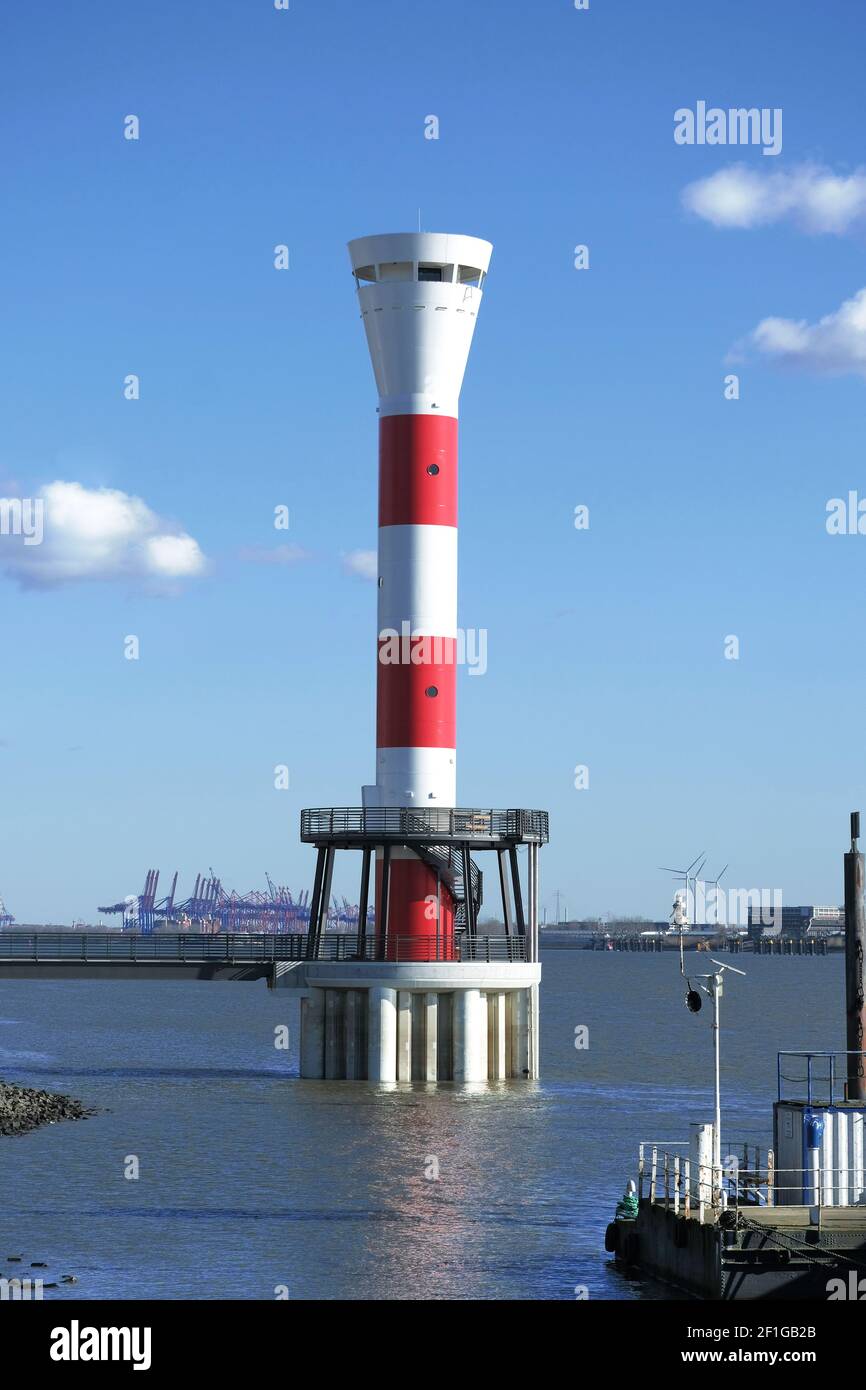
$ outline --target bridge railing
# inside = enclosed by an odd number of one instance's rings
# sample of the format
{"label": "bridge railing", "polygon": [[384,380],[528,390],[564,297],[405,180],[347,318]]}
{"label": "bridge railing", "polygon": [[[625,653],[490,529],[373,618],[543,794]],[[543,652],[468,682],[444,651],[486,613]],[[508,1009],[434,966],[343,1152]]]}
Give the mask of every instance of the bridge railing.
{"label": "bridge railing", "polygon": [[70,931],[28,933],[0,932],[0,961],[59,962],[140,961],[259,961],[299,960],[304,957],[306,933],[280,935],[260,933],[177,933],[87,932]]}
{"label": "bridge railing", "polygon": [[[51,964],[117,962],[145,963],[164,961],[194,964],[199,962],[258,963],[301,961],[307,957],[308,935],[304,933],[279,934],[229,933],[210,934],[157,932],[151,934],[111,932],[27,932],[4,931],[0,933],[0,963],[21,962]],[[518,935],[498,936],[458,936],[452,940],[443,936],[389,936],[384,944],[371,933],[362,938],[356,933],[328,933],[321,936],[316,959],[330,961],[448,961],[521,962],[527,960],[527,938]]]}

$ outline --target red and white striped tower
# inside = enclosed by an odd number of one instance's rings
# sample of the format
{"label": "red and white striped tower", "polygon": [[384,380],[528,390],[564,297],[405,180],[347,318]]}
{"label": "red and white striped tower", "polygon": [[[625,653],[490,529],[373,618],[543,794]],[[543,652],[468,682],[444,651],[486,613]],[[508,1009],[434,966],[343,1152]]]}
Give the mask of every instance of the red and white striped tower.
{"label": "red and white striped tower", "polygon": [[[375,785],[362,789],[365,807],[454,807],[456,803],[457,475],[458,400],[492,249],[490,243],[473,237],[436,233],[402,233],[359,238],[348,245],[379,395],[380,434],[379,475],[377,743]],[[424,958],[421,939],[436,934],[448,959],[453,939],[454,900],[433,869],[409,848],[393,852],[389,873],[389,920],[402,940],[402,958],[413,958],[405,938],[418,938],[418,959]],[[377,917],[380,921],[381,863],[377,875]]]}

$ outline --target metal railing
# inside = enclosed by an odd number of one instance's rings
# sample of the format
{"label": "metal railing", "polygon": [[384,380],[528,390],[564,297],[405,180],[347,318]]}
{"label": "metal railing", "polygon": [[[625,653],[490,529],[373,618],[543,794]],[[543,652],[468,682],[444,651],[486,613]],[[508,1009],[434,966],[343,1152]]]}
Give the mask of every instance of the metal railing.
{"label": "metal railing", "polygon": [[861,1157],[860,1163],[828,1165],[816,1162],[812,1167],[778,1167],[774,1175],[773,1200],[774,1205],[803,1205],[811,1207],[837,1207],[858,1206],[866,1212],[866,1175]]}
{"label": "metal railing", "polygon": [[[454,846],[434,844],[419,844],[417,850],[419,857],[436,869],[450,888],[455,901],[455,924],[466,925],[467,919],[466,906],[466,887],[464,880],[463,852]],[[470,884],[476,919],[481,908],[483,893],[483,876],[475,861],[470,858]]]}
{"label": "metal railing", "polygon": [[[260,963],[305,960],[308,940],[307,932],[281,935],[265,934],[133,933],[55,932],[24,933],[4,930],[0,935],[0,964],[19,962],[40,963],[173,962],[184,964],[211,963]],[[329,961],[408,961],[431,962],[440,961],[525,962],[529,956],[526,936],[390,936],[382,943],[374,933],[363,937],[353,933],[324,933],[320,939],[317,959]]]}
{"label": "metal railing", "polygon": [[[839,1049],[828,1051],[805,1051],[789,1050],[777,1053],[777,1100],[804,1100],[809,1104],[834,1104],[845,1099],[844,1085],[848,1078],[849,1068],[848,1058],[860,1058],[859,1074],[863,1075],[866,1068],[866,1052],[851,1050],[847,1051]],[[785,1059],[805,1059],[805,1074],[794,1076],[784,1075]],[[802,1088],[799,1095],[783,1094],[784,1083]],[[837,1065],[836,1058],[844,1059],[840,1069]],[[837,1074],[841,1069],[843,1078],[841,1083]]]}
{"label": "metal railing", "polygon": [[775,1156],[772,1148],[762,1152],[759,1145],[744,1143],[728,1149],[723,1158],[720,1171],[707,1163],[692,1163],[687,1141],[656,1141],[640,1143],[638,1165],[638,1197],[682,1215],[704,1221],[709,1214],[713,1218],[720,1209],[774,1205],[777,1199]]}
{"label": "metal railing", "polygon": [[351,935],[325,935],[320,939],[317,959],[331,961],[398,962],[523,962],[527,960],[527,939],[520,936],[471,936],[463,934],[450,938],[441,934],[425,936],[389,935],[384,942],[372,936],[361,939]]}
{"label": "metal railing", "polygon": [[301,839],[305,842],[319,842],[330,839],[407,843],[413,840],[432,843],[468,842],[512,844],[525,843],[546,843],[549,838],[549,817],[544,811],[513,809],[502,810],[449,808],[362,807],[305,809],[301,813]]}
{"label": "metal railing", "polygon": [[810,1167],[779,1166],[774,1150],[747,1143],[735,1146],[723,1155],[721,1169],[714,1171],[713,1164],[692,1164],[687,1142],[659,1141],[639,1144],[638,1197],[686,1216],[714,1219],[720,1210],[753,1210],[757,1207],[798,1206],[836,1208],[849,1206],[863,1208],[866,1201],[866,1173],[862,1163],[827,1165],[817,1161]]}
{"label": "metal railing", "polygon": [[280,935],[257,933],[183,933],[83,932],[71,931],[26,933],[5,931],[0,934],[0,962],[22,961],[44,963],[123,961],[142,962],[165,960],[193,963],[214,961],[247,963],[303,959],[306,933]]}

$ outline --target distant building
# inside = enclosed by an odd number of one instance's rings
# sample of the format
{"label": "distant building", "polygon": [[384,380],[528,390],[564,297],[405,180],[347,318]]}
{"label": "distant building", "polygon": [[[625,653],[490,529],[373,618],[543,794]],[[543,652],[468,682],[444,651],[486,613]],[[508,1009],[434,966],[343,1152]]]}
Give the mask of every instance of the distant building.
{"label": "distant building", "polygon": [[[748,934],[750,939],[759,939],[763,937],[778,937],[800,939],[810,935],[815,936],[845,929],[845,908],[832,906],[786,906],[770,911],[749,905],[748,911]],[[772,915],[773,921],[767,920]]]}

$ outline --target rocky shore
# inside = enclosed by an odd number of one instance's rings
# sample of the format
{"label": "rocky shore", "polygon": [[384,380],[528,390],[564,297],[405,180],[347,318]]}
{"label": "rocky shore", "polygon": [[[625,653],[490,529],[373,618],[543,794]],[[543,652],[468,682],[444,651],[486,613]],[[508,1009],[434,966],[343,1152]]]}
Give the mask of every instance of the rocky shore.
{"label": "rocky shore", "polygon": [[92,1109],[88,1109],[80,1102],[68,1096],[30,1088],[21,1087],[0,1080],[0,1136],[21,1134],[43,1125],[65,1120],[82,1119],[97,1112]]}

